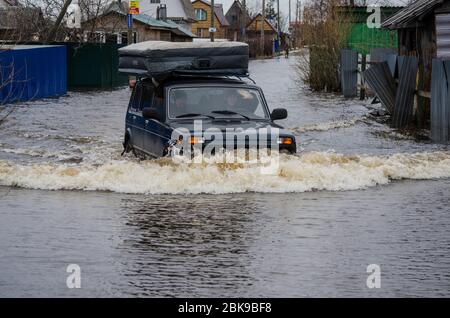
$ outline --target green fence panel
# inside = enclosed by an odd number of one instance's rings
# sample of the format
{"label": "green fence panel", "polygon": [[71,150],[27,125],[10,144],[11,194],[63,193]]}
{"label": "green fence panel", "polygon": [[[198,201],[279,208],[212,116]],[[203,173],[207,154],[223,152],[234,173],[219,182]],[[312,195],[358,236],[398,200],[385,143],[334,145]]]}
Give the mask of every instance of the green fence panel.
{"label": "green fence panel", "polygon": [[125,45],[111,44],[79,43],[70,43],[67,50],[68,70],[68,86],[72,88],[108,88],[127,84],[128,77],[118,73],[118,49]]}
{"label": "green fence panel", "polygon": [[366,23],[354,23],[351,27],[347,43],[348,47],[357,51],[362,54],[369,54],[371,48],[397,48],[398,40],[397,32],[389,30],[377,28],[369,28]]}

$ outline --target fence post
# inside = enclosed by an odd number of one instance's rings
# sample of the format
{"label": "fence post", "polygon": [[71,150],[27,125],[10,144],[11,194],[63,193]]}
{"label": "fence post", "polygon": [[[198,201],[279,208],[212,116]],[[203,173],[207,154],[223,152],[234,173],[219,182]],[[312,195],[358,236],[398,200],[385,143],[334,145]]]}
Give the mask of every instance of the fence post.
{"label": "fence post", "polygon": [[367,60],[367,56],[366,54],[362,54],[361,69],[361,74],[360,78],[361,82],[360,96],[360,100],[364,100],[365,98],[365,90],[364,79],[362,75],[362,73],[366,70]]}

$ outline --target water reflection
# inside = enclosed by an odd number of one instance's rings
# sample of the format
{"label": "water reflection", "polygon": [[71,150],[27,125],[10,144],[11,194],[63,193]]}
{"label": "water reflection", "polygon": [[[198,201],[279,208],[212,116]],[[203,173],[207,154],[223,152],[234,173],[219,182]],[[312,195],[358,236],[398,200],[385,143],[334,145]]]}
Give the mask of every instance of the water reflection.
{"label": "water reflection", "polygon": [[146,197],[122,200],[122,209],[127,211],[125,232],[121,233],[123,241],[119,248],[125,261],[122,265],[124,270],[122,274],[135,295],[157,296],[172,295],[188,296],[199,293],[204,294],[213,293],[217,287],[221,290],[241,288],[251,283],[251,275],[247,270],[249,263],[249,248],[253,243],[256,235],[255,219],[259,213],[257,204],[252,200],[252,195],[235,197],[231,196],[166,196]]}

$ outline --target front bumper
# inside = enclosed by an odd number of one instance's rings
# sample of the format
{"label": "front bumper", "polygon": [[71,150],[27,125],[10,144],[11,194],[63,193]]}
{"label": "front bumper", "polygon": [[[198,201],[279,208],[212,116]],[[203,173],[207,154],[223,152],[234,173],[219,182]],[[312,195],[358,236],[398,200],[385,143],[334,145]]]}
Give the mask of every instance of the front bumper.
{"label": "front bumper", "polygon": [[[296,140],[294,136],[284,136],[278,137],[274,140],[260,141],[256,139],[248,138],[244,139],[234,138],[234,140],[228,139],[224,141],[217,142],[214,140],[207,140],[202,137],[186,137],[175,140],[171,140],[168,144],[166,148],[165,154],[170,155],[183,155],[187,149],[189,153],[194,153],[194,151],[200,151],[204,154],[213,154],[219,149],[228,151],[237,150],[248,150],[252,149],[261,150],[269,149],[273,151],[278,151],[282,153],[296,154],[297,150]],[[289,139],[291,142],[283,142],[283,139]]]}

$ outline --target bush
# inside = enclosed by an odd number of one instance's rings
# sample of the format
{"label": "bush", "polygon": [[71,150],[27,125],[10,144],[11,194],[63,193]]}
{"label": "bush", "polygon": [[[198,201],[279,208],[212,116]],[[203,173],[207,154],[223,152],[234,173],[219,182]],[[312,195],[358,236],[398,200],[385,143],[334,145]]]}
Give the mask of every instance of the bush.
{"label": "bush", "polygon": [[297,65],[299,78],[310,86],[311,90],[333,92],[340,90],[339,78],[339,66],[340,50],[345,47],[350,28],[349,18],[338,14],[336,8],[341,2],[338,0],[313,0],[311,4],[305,8],[303,29],[302,32],[303,41],[310,49],[301,51],[299,61]]}

